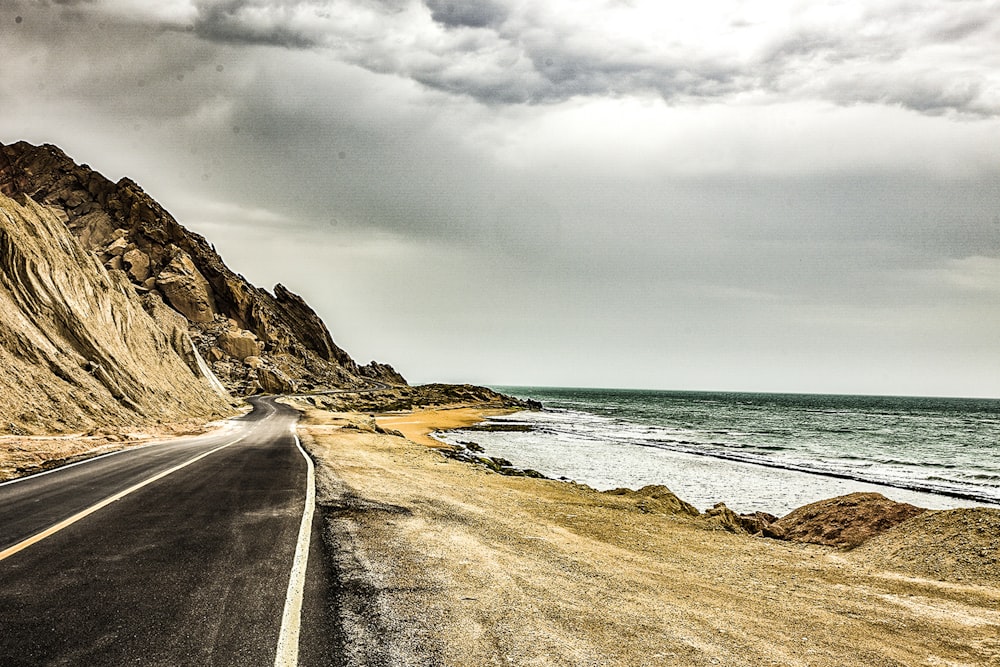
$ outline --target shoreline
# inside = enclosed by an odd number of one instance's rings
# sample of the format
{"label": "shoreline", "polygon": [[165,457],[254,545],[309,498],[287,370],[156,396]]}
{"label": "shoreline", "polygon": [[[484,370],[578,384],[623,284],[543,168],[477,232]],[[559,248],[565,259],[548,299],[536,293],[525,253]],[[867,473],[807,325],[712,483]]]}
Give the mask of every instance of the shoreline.
{"label": "shoreline", "polygon": [[[461,664],[473,667],[500,664],[625,665],[782,665],[991,664],[1000,659],[996,637],[1000,622],[1000,563],[975,554],[997,547],[992,542],[961,547],[974,531],[943,532],[942,525],[961,527],[963,521],[995,522],[1000,513],[989,511],[926,512],[890,533],[893,540],[849,550],[728,533],[721,524],[691,516],[664,496],[603,493],[575,483],[504,476],[446,458],[427,445],[433,415],[410,412],[376,416],[329,412],[308,408],[299,424],[300,438],[318,463],[318,504],[326,512],[328,545],[346,596],[339,614],[347,645],[361,647],[348,664],[373,664],[365,659],[382,656],[392,665]],[[475,414],[446,410],[436,415],[467,423]],[[405,431],[424,443],[401,437]]]}
{"label": "shoreline", "polygon": [[[530,445],[526,448],[490,440],[488,436],[477,443],[485,446],[487,455],[511,459],[515,465],[535,469],[553,478],[569,478],[602,490],[623,487],[635,489],[651,484],[666,484],[682,498],[700,507],[709,507],[721,501],[744,512],[765,511],[780,515],[812,502],[856,492],[876,492],[896,500],[931,509],[950,509],[968,507],[1000,508],[1000,503],[992,499],[970,493],[929,490],[916,485],[896,484],[865,479],[856,475],[811,470],[778,462],[772,465],[711,453],[700,453],[640,444],[609,443],[594,454],[619,463],[598,468],[581,465],[582,461],[555,450]],[[648,459],[637,482],[626,473],[628,462],[638,450]],[[713,484],[724,487],[725,494],[707,491]],[[445,436],[442,442],[452,447],[457,439]],[[461,430],[462,426],[439,429],[443,431]],[[483,421],[490,423],[488,414]]]}

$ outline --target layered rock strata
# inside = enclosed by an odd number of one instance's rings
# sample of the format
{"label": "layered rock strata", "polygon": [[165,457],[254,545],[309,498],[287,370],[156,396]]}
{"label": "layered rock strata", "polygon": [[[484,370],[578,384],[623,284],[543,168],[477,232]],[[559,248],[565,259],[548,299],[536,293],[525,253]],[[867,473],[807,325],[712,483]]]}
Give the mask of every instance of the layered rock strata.
{"label": "layered rock strata", "polygon": [[232,413],[231,398],[215,379],[179,321],[148,312],[124,270],[108,270],[70,234],[57,210],[42,206],[22,194],[19,201],[0,194],[0,397],[0,433],[19,435],[43,432],[78,431],[102,426],[148,424],[192,418],[202,419]]}
{"label": "layered rock strata", "polygon": [[120,272],[159,322],[176,317],[164,313],[164,307],[182,317],[195,348],[229,390],[242,395],[263,391],[281,392],[407,384],[390,366],[374,362],[362,367],[335,343],[324,323],[302,298],[278,284],[272,295],[229,269],[215,250],[203,237],[186,229],[128,177],[114,183],[85,165],[78,165],[56,146],[19,143],[0,147],[0,192],[9,197],[29,198],[50,209],[69,228],[85,249],[93,253],[107,270]]}

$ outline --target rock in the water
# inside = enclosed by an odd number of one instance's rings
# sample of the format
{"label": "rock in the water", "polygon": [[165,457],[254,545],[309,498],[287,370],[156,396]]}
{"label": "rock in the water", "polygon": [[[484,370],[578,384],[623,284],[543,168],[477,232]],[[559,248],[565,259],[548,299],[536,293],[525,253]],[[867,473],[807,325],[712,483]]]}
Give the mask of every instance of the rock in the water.
{"label": "rock in the water", "polygon": [[922,513],[927,510],[909,504],[895,502],[877,493],[863,493],[859,492],[820,501],[798,508],[773,523],[769,528],[775,535],[787,540],[827,545],[847,549],[853,548],[900,523]]}

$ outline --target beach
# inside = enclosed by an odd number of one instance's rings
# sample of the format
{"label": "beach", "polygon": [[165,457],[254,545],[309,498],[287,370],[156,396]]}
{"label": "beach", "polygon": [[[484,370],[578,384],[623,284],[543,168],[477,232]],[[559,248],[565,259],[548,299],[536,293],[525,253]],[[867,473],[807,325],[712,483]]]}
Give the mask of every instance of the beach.
{"label": "beach", "polygon": [[963,529],[944,543],[927,534],[968,520],[993,527],[995,510],[958,510],[928,513],[897,526],[890,542],[876,538],[851,551],[727,532],[711,521],[680,512],[672,504],[637,493],[608,494],[574,483],[507,476],[442,456],[431,432],[476,423],[492,413],[469,407],[377,415],[326,412],[301,403],[300,437],[318,464],[318,500],[343,598],[339,610],[348,664],[449,665],[1000,665],[1000,564],[996,562],[995,532]]}

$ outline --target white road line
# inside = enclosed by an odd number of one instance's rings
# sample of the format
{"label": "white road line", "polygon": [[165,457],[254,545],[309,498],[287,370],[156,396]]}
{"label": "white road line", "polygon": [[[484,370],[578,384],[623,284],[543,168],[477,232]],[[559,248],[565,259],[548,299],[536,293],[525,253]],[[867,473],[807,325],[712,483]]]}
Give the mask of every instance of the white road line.
{"label": "white road line", "polygon": [[71,525],[116,501],[148,485],[198,461],[212,454],[241,441],[248,436],[244,435],[237,439],[194,457],[178,465],[166,470],[113,495],[82,511],[0,552],[0,561],[21,551]]}
{"label": "white road line", "polygon": [[[165,444],[170,444],[172,440],[159,439],[148,443],[132,447],[128,447],[85,459],[72,463],[58,466],[54,468],[29,475],[8,480],[0,483],[0,487],[17,483],[69,469],[77,466],[94,462],[104,458],[129,452],[141,450],[153,446]],[[196,438],[207,437],[205,438],[215,437],[222,434],[216,433],[209,433],[202,436],[195,436]],[[220,428],[219,431],[224,429],[228,430],[232,427],[227,425]]]}
{"label": "white road line", "polygon": [[296,445],[307,463],[307,486],[305,504],[289,581],[274,665],[278,667],[296,667],[298,663],[298,647],[306,569],[308,560],[312,521],[315,504],[315,477],[313,461],[304,450],[292,424],[292,430]]}
{"label": "white road line", "polygon": [[30,475],[16,478],[0,483],[0,487],[21,482],[67,469],[84,464],[94,462],[101,459],[126,452],[139,450],[160,443],[156,442],[123,449],[110,452],[90,458],[57,467]]}

